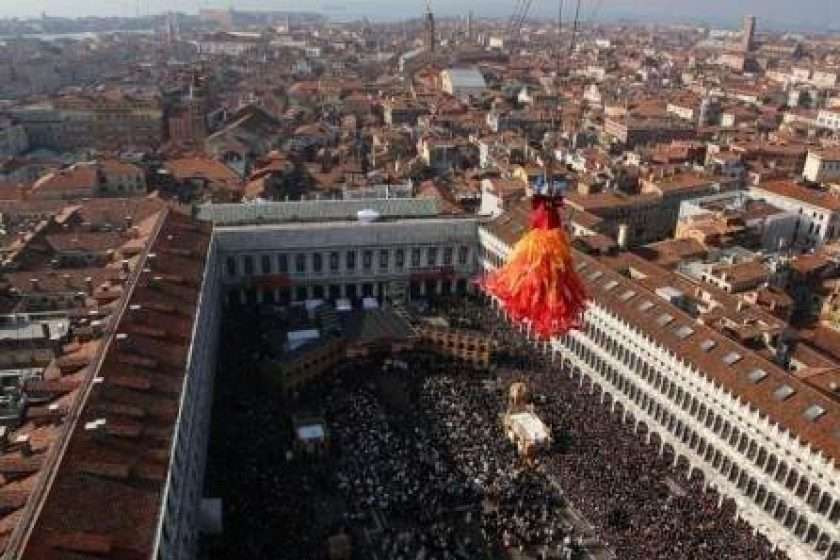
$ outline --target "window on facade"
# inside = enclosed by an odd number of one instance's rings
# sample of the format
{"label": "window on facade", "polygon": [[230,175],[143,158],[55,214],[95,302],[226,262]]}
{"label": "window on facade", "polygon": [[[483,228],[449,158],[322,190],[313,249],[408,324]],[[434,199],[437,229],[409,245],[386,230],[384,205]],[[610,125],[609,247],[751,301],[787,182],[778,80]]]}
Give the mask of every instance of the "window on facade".
{"label": "window on facade", "polygon": [[321,253],[314,253],[312,259],[314,272],[318,273],[322,272],[323,268],[323,261]]}
{"label": "window on facade", "polygon": [[469,252],[469,248],[466,246],[460,246],[458,253],[458,263],[461,265],[466,265],[468,261]]}
{"label": "window on facade", "polygon": [[395,264],[398,269],[402,269],[405,264],[405,251],[402,249],[397,249],[395,253]]}
{"label": "window on facade", "polygon": [[411,255],[411,261],[412,267],[419,267],[421,264],[421,250],[418,248],[413,248]]}
{"label": "window on facade", "polygon": [[261,258],[261,272],[264,274],[271,274],[271,259],[269,255],[263,255]]}
{"label": "window on facade", "polygon": [[346,255],[346,266],[347,270],[355,270],[356,264],[356,253],[352,251],[348,251]]}
{"label": "window on facade", "polygon": [[427,266],[437,266],[437,247],[429,247],[427,254]]}
{"label": "window on facade", "polygon": [[389,251],[384,249],[380,250],[379,257],[379,263],[380,269],[388,269],[389,265]]}
{"label": "window on facade", "polygon": [[331,272],[335,272],[339,270],[339,252],[331,252],[329,256],[329,265]]}
{"label": "window on facade", "polygon": [[295,269],[297,273],[306,273],[306,256],[303,254],[298,254],[295,258]]}
{"label": "window on facade", "polygon": [[373,256],[373,252],[369,250],[363,251],[363,267],[365,270],[369,270],[372,268]]}
{"label": "window on facade", "polygon": [[281,254],[277,256],[278,264],[278,272],[283,273],[288,273],[288,256],[285,254]]}
{"label": "window on facade", "polygon": [[254,261],[252,255],[247,255],[244,259],[244,273],[247,275],[254,275]]}
{"label": "window on facade", "polygon": [[234,257],[229,257],[226,259],[227,271],[228,276],[234,276],[237,274],[237,270],[236,261]]}
{"label": "window on facade", "polygon": [[445,247],[443,253],[443,262],[444,266],[448,266],[452,265],[453,255],[453,247]]}

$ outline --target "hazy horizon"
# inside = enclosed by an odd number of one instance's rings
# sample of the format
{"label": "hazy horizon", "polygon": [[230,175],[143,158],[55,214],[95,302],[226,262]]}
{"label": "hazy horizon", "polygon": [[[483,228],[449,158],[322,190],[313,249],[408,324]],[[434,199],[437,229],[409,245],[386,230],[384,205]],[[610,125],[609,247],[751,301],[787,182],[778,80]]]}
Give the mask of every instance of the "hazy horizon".
{"label": "hazy horizon", "polygon": [[[737,26],[746,13],[756,15],[767,28],[789,28],[840,29],[840,0],[802,0],[798,2],[787,0],[707,0],[700,5],[694,0],[582,0],[582,21],[600,21],[624,18],[669,22],[704,23],[719,26]],[[61,17],[108,16],[128,16],[154,14],[172,10],[194,13],[200,8],[233,8],[243,10],[280,10],[321,12],[330,17],[340,19],[366,17],[376,20],[406,19],[421,14],[425,8],[425,0],[389,2],[385,0],[325,0],[307,3],[284,0],[29,0],[25,3],[7,0],[0,0],[0,17],[36,17],[44,14]],[[465,0],[458,2],[444,2],[432,0],[433,9],[440,16],[464,15],[470,10],[483,17],[505,17],[513,11],[514,0]],[[535,0],[531,12],[535,16],[556,17],[558,0]],[[571,15],[575,0],[565,0],[567,14]]]}

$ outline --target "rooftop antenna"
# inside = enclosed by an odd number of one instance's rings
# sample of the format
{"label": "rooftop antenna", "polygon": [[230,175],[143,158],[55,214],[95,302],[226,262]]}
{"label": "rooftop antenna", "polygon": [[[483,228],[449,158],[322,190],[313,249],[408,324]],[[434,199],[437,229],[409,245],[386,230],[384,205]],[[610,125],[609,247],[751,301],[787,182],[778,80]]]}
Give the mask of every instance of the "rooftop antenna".
{"label": "rooftop antenna", "polygon": [[427,39],[429,50],[433,55],[435,52],[436,42],[435,21],[431,6],[431,0],[426,0],[426,25]]}
{"label": "rooftop antenna", "polygon": [[580,12],[581,0],[577,0],[571,40],[570,45],[570,54],[573,53],[576,45],[576,36],[578,28]]}
{"label": "rooftop antenna", "polygon": [[559,78],[561,67],[561,60],[560,58],[562,50],[562,44],[561,40],[562,34],[562,21],[564,4],[564,0],[559,0],[558,5],[557,34],[556,53],[557,75]]}

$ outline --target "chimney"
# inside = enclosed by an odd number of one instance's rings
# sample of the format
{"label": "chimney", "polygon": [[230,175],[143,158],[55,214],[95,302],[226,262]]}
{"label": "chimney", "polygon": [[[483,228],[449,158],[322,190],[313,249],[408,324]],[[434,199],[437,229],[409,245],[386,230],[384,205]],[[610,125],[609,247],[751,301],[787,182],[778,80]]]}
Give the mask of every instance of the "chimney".
{"label": "chimney", "polygon": [[619,226],[617,243],[620,250],[626,250],[628,245],[629,230],[629,226],[626,224],[620,224]]}
{"label": "chimney", "polygon": [[85,277],[85,282],[87,290],[87,294],[89,295],[93,295],[94,289],[93,277]]}
{"label": "chimney", "polygon": [[125,351],[130,350],[131,346],[128,334],[124,333],[117,333],[115,337],[116,346],[118,350]]}
{"label": "chimney", "polygon": [[142,322],[142,306],[138,304],[133,304],[129,306],[129,315],[131,320],[138,323]]}

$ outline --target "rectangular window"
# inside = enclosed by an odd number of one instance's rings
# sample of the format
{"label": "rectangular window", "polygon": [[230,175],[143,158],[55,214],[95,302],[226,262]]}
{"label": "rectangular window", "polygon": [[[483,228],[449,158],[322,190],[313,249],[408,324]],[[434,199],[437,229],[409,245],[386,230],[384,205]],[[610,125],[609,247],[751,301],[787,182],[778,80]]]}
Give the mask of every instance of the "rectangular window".
{"label": "rectangular window", "polygon": [[421,250],[418,248],[413,248],[411,255],[411,263],[412,267],[420,267],[421,263]]}
{"label": "rectangular window", "polygon": [[346,266],[347,270],[351,271],[355,270],[356,264],[356,253],[353,251],[351,251],[346,253]]}
{"label": "rectangular window", "polygon": [[458,261],[460,265],[466,265],[468,261],[469,249],[467,246],[460,246],[458,254]]}
{"label": "rectangular window", "polygon": [[297,273],[306,273],[306,256],[303,254],[297,254],[295,260],[295,267]]}
{"label": "rectangular window", "polygon": [[373,256],[373,252],[369,250],[363,252],[363,270],[369,270],[372,268]]}
{"label": "rectangular window", "polygon": [[453,247],[445,247],[443,253],[443,262],[444,266],[448,266],[452,265],[453,255]]}
{"label": "rectangular window", "polygon": [[288,256],[285,254],[281,254],[277,256],[278,266],[278,272],[283,273],[288,273]]}
{"label": "rectangular window", "polygon": [[379,257],[379,265],[381,270],[387,270],[389,266],[389,251],[384,249],[380,250]]}
{"label": "rectangular window", "polygon": [[427,255],[427,266],[437,266],[437,247],[429,247]]}
{"label": "rectangular window", "polygon": [[228,257],[226,261],[227,265],[227,272],[229,276],[235,276],[237,273],[236,259],[233,257]]}
{"label": "rectangular window", "polygon": [[331,252],[329,256],[329,265],[331,272],[335,272],[339,270],[339,252]]}
{"label": "rectangular window", "polygon": [[271,259],[269,255],[263,255],[261,258],[261,270],[263,274],[271,274]]}
{"label": "rectangular window", "polygon": [[247,255],[244,259],[244,273],[247,275],[254,275],[254,261],[252,255]]}
{"label": "rectangular window", "polygon": [[405,264],[405,253],[403,249],[397,249],[395,253],[395,263],[397,268],[400,269],[404,268]]}
{"label": "rectangular window", "polygon": [[322,256],[320,253],[314,253],[312,257],[313,261],[313,268],[314,272],[318,273],[322,272],[323,267]]}

